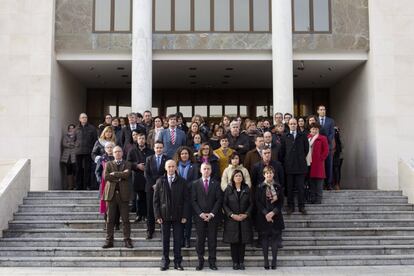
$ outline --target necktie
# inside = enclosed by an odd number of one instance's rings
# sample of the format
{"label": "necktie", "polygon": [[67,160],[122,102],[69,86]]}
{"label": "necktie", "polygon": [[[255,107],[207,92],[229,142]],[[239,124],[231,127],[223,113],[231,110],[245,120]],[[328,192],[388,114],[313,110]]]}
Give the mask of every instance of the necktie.
{"label": "necktie", "polygon": [[173,181],[173,177],[171,175],[169,178],[169,183],[170,189]]}
{"label": "necktie", "polygon": [[205,179],[204,182],[204,188],[206,195],[208,192],[208,179]]}
{"label": "necktie", "polygon": [[160,156],[157,156],[157,170],[159,170],[160,166]]}
{"label": "necktie", "polygon": [[116,163],[118,166],[121,165],[121,161],[116,161]]}
{"label": "necktie", "polygon": [[174,146],[175,142],[175,130],[173,129],[171,129],[171,142]]}
{"label": "necktie", "polygon": [[321,126],[324,126],[324,118],[322,116],[321,121]]}

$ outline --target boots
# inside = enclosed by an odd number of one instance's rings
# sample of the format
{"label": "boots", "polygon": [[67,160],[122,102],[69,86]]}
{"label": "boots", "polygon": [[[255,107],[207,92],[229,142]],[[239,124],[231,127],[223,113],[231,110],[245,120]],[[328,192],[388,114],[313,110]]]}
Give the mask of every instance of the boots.
{"label": "boots", "polygon": [[74,183],[75,183],[74,179],[74,175],[68,175],[67,178],[67,190],[73,190],[74,188]]}

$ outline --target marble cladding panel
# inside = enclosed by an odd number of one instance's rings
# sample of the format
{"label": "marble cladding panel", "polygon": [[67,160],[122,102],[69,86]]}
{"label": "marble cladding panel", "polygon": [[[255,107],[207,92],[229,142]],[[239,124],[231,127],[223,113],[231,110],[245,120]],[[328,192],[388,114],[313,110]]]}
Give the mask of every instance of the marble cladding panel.
{"label": "marble cladding panel", "polygon": [[[55,46],[56,52],[63,51],[131,51],[132,34],[118,33],[92,33],[93,7],[93,0],[56,0]],[[297,51],[332,51],[355,50],[369,50],[368,0],[332,0],[332,34],[293,34],[293,49]],[[230,49],[237,50],[267,50],[271,49],[271,33],[265,33],[153,33],[153,50],[186,50],[190,49],[211,50]]]}

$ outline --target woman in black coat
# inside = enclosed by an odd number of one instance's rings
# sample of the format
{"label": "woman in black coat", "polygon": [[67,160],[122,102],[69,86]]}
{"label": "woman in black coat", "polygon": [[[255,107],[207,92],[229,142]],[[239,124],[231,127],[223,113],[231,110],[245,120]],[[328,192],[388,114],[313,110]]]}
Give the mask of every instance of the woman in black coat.
{"label": "woman in black coat", "polygon": [[223,206],[225,217],[224,225],[223,242],[230,243],[233,266],[233,270],[245,270],[244,262],[245,250],[246,243],[251,243],[253,234],[251,219],[251,214],[253,206],[251,190],[249,188],[244,179],[243,172],[236,169],[233,173],[231,179],[231,184],[228,185],[224,193]]}
{"label": "woman in black coat", "polygon": [[[213,154],[213,150],[209,144],[209,143],[205,142],[201,144],[197,157],[197,161],[200,168],[203,163],[210,163],[212,170],[211,177],[220,182],[221,178],[220,169],[218,161],[218,157]],[[202,176],[200,172],[199,177]]]}
{"label": "woman in black coat", "polygon": [[273,180],[274,170],[271,166],[266,166],[263,170],[263,172],[265,179],[256,189],[255,197],[255,201],[257,209],[257,228],[260,240],[261,240],[264,259],[264,268],[269,270],[269,260],[268,258],[269,246],[271,246],[272,252],[272,259],[271,268],[276,270],[278,244],[280,244],[282,232],[284,228],[284,222],[282,214],[283,200],[283,193],[281,185]]}

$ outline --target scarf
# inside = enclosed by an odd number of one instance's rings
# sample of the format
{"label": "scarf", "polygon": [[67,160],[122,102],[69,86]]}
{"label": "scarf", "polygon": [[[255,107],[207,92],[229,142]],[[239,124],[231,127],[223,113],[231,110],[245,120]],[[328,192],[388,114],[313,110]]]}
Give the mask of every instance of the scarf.
{"label": "scarf", "polygon": [[184,163],[181,161],[179,161],[178,172],[179,170],[179,175],[185,179],[186,180],[187,180],[188,174],[188,173],[190,166],[191,162],[188,160]]}
{"label": "scarf", "polygon": [[274,182],[268,183],[265,181],[266,194],[266,198],[270,203],[274,203],[277,199],[277,193],[274,187]]}
{"label": "scarf", "polygon": [[319,136],[319,134],[316,135],[312,137],[309,137],[309,151],[306,157],[307,165],[310,166],[312,162],[313,145],[315,141]]}

